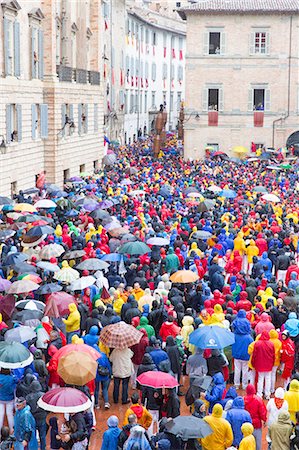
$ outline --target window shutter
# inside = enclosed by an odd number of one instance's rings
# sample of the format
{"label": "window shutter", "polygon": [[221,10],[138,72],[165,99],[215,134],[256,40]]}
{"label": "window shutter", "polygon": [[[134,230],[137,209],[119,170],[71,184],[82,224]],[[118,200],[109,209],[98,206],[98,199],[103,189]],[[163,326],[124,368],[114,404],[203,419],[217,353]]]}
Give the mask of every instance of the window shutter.
{"label": "window shutter", "polygon": [[143,78],[143,77],[144,69],[143,71],[144,67],[143,62],[142,60],[140,63],[140,77]]}
{"label": "window shutter", "polygon": [[165,62],[163,65],[163,80],[166,80],[167,78],[167,65]]}
{"label": "window shutter", "polygon": [[115,51],[114,47],[112,47],[111,52],[111,67],[114,68],[115,66]]}
{"label": "window shutter", "polygon": [[248,111],[253,111],[253,103],[254,95],[254,91],[251,87],[248,92]]}
{"label": "window shutter", "polygon": [[131,64],[130,75],[133,76],[135,75],[134,70],[134,59],[135,58],[131,57]]}
{"label": "window shutter", "polygon": [[34,58],[34,53],[36,38],[36,31],[38,31],[34,28],[32,28],[31,31],[31,74],[32,78],[36,78],[37,74],[36,68],[36,64]]}
{"label": "window shutter", "polygon": [[135,60],[135,72],[136,76],[139,76],[139,68],[140,70],[139,65],[139,60],[137,57]]}
{"label": "window shutter", "polygon": [[183,79],[183,68],[182,66],[178,66],[178,81],[182,81]]}
{"label": "window shutter", "polygon": [[36,104],[32,104],[31,107],[32,125],[32,139],[35,140],[36,138],[36,129],[37,111],[37,106]]}
{"label": "window shutter", "polygon": [[42,30],[38,30],[38,61],[39,75],[39,79],[43,80],[44,74],[44,35]]}
{"label": "window shutter", "polygon": [[113,86],[111,89],[111,105],[114,109],[115,103],[115,89]]}
{"label": "window shutter", "polygon": [[255,32],[251,32],[250,35],[250,41],[249,45],[250,45],[249,51],[250,55],[254,55],[255,53]]}
{"label": "window shutter", "polygon": [[156,81],[156,64],[154,63],[152,63],[152,80],[155,81]]}
{"label": "window shutter", "polygon": [[94,104],[94,132],[98,132],[98,104]]}
{"label": "window shutter", "polygon": [[5,75],[12,75],[11,71],[10,56],[10,51],[9,32],[9,24],[10,22],[5,16],[3,21],[4,35],[4,46],[5,62],[4,60],[5,66]]}
{"label": "window shutter", "polygon": [[41,126],[41,138],[43,139],[47,139],[48,137],[48,105],[46,104],[41,104],[40,107]]}
{"label": "window shutter", "polygon": [[9,104],[7,104],[6,107],[6,139],[7,143],[10,143],[11,141],[12,128],[11,117],[12,106]]}
{"label": "window shutter", "polygon": [[145,64],[145,78],[148,79],[149,77],[149,66],[147,61]]}
{"label": "window shutter", "polygon": [[69,106],[69,116],[71,117],[69,117],[73,122],[74,120],[74,106],[75,105],[71,104]]}
{"label": "window shutter", "polygon": [[221,113],[224,109],[224,95],[223,88],[220,88],[219,91],[219,110]]}
{"label": "window shutter", "polygon": [[61,106],[61,128],[63,128],[63,130],[61,131],[61,135],[64,136],[65,136],[65,129],[63,127],[65,126],[66,109],[66,106],[67,105],[63,104]]}
{"label": "window shutter", "polygon": [[122,105],[124,105],[124,94],[123,90],[120,90],[119,93],[119,103],[120,107]]}
{"label": "window shutter", "polygon": [[78,104],[78,134],[81,135],[82,131],[82,104]]}
{"label": "window shutter", "polygon": [[88,104],[85,104],[85,125],[84,123],[85,129],[85,133],[88,133],[88,115],[89,109]]}
{"label": "window shutter", "polygon": [[125,51],[121,50],[120,65],[120,69],[123,70],[124,68],[124,52]]}
{"label": "window shutter", "polygon": [[225,55],[226,51],[226,37],[225,32],[221,32],[220,35],[220,53],[221,55]]}
{"label": "window shutter", "polygon": [[171,64],[171,80],[174,80],[175,76],[175,69],[174,64]]}
{"label": "window shutter", "polygon": [[20,26],[19,22],[14,22],[13,28],[14,32],[14,74],[16,77],[20,76]]}
{"label": "window shutter", "polygon": [[266,55],[269,55],[270,53],[270,33],[268,32],[266,32],[266,50],[265,48],[266,52],[265,50]]}
{"label": "window shutter", "polygon": [[126,71],[130,70],[130,61],[129,56],[126,56]]}
{"label": "window shutter", "polygon": [[204,33],[204,42],[203,51],[204,55],[208,55],[209,53],[209,33],[210,32],[206,31]]}
{"label": "window shutter", "polygon": [[270,105],[270,89],[265,89],[265,101],[264,110],[266,111],[270,111],[271,106]]}
{"label": "window shutter", "polygon": [[208,111],[208,88],[204,88],[203,91],[203,96],[202,107],[203,111]]}
{"label": "window shutter", "polygon": [[20,105],[16,105],[16,108],[17,124],[18,138],[18,142],[21,142],[22,140],[22,106]]}

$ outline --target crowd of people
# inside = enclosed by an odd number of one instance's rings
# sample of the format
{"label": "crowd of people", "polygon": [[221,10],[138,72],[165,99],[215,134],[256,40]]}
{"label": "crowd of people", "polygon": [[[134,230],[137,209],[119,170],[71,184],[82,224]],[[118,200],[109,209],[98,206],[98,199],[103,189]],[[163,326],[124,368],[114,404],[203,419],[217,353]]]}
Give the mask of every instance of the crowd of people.
{"label": "crowd of people", "polygon": [[[1,449],[65,449],[82,450],[93,448],[92,435],[101,420],[101,412],[121,403],[128,406],[124,416],[112,414],[107,421],[107,428],[102,437],[102,450],[198,449],[221,450],[236,448],[243,450],[261,450],[265,444],[273,450],[299,450],[299,267],[298,263],[299,197],[298,167],[296,162],[281,170],[265,161],[184,161],[176,150],[175,136],[169,136],[164,156],[156,160],[152,158],[150,144],[146,141],[116,149],[115,163],[93,175],[73,178],[61,189],[42,180],[37,189],[20,193],[11,201],[1,196],[0,264],[0,341],[4,341],[11,329],[31,327],[35,336],[21,341],[33,355],[33,362],[26,367],[14,369],[2,368],[0,374],[0,407]],[[88,411],[52,416],[39,405],[40,398],[49,390],[67,385],[58,373],[56,352],[68,344],[87,345],[100,352],[95,379],[79,387],[93,402]],[[105,328],[123,322],[140,331],[142,338],[130,348],[109,348],[100,340]],[[182,402],[190,407],[189,416],[203,420],[211,429],[204,437],[184,439],[169,428],[181,412]],[[208,348],[192,345],[190,335],[201,327],[229,330],[234,336],[234,344]],[[178,388],[156,388],[140,384],[138,380],[141,374],[155,371],[158,377],[168,372],[178,381]],[[74,296],[66,314],[57,315],[51,295],[66,292]],[[27,278],[38,283],[40,288],[12,295],[9,290],[16,282]],[[170,280],[179,271],[192,271],[197,281],[176,283]],[[39,208],[36,202],[46,200],[56,203]],[[93,265],[96,260],[106,262],[102,271]],[[129,251],[118,251],[125,243]],[[143,250],[129,250],[139,244]],[[9,311],[7,306],[10,301],[15,303]]]}

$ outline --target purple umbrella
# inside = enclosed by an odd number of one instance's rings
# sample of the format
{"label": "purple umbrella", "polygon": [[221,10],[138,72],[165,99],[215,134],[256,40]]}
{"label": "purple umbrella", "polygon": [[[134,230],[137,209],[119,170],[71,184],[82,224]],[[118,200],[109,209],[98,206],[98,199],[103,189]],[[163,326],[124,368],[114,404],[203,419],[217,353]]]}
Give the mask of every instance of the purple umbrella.
{"label": "purple umbrella", "polygon": [[2,278],[0,278],[0,292],[5,291],[10,287],[11,283],[9,280]]}
{"label": "purple umbrella", "polygon": [[66,181],[75,182],[83,182],[83,179],[81,177],[77,176],[74,176],[72,177],[68,180]]}
{"label": "purple umbrella", "polygon": [[98,202],[92,199],[85,199],[82,206],[86,211],[91,212],[98,208]]}
{"label": "purple umbrella", "polygon": [[105,200],[101,202],[100,201],[98,205],[100,209],[107,209],[113,206],[113,202],[109,200]]}

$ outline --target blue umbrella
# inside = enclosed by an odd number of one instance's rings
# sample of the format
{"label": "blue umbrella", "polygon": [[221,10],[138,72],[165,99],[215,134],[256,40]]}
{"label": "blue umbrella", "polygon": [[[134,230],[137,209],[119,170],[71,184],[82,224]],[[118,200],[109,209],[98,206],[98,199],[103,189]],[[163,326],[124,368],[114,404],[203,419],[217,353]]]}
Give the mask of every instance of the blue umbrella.
{"label": "blue umbrella", "polygon": [[223,197],[231,199],[233,199],[237,196],[236,192],[230,189],[224,189],[220,195]]}
{"label": "blue umbrella", "polygon": [[215,325],[211,326],[206,326],[200,327],[189,335],[189,343],[203,349],[221,349],[227,347],[231,345],[235,342],[235,337],[233,333],[225,328]]}
{"label": "blue umbrella", "polygon": [[3,264],[5,266],[10,266],[15,265],[18,263],[24,262],[24,261],[28,259],[28,255],[18,252],[14,252],[16,253],[12,253],[7,256]]}
{"label": "blue umbrella", "polygon": [[123,257],[124,256],[118,253],[109,253],[111,254],[106,254],[101,257],[101,258],[103,261],[114,262],[120,262]]}
{"label": "blue umbrella", "polygon": [[65,215],[65,216],[70,217],[75,217],[79,215],[79,212],[75,210],[72,209],[72,210],[66,212]]}

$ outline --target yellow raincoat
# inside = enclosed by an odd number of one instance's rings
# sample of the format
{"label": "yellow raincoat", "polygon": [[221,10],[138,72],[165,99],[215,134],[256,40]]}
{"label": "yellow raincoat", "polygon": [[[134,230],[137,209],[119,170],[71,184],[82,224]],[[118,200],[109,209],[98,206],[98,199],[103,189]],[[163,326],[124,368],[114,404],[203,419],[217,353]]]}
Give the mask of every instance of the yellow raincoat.
{"label": "yellow raincoat", "polygon": [[212,428],[213,432],[201,440],[203,450],[224,450],[231,446],[233,442],[233,434],[232,429],[230,423],[226,420],[222,418],[223,410],[222,406],[219,404],[215,404],[212,411],[212,415],[206,416],[203,420],[207,422],[210,426]]}
{"label": "yellow raincoat", "polygon": [[80,330],[80,314],[75,303],[71,303],[68,308],[69,308],[70,313],[67,319],[62,319],[64,323],[66,326],[66,331],[67,333],[72,332],[79,330]]}
{"label": "yellow raincoat", "polygon": [[295,379],[293,379],[290,384],[290,386],[289,391],[286,392],[284,398],[288,403],[288,410],[290,414],[290,418],[293,423],[296,423],[296,418],[295,416],[297,411],[299,411],[299,381]]}
{"label": "yellow raincoat", "polygon": [[240,443],[239,450],[256,450],[256,442],[254,437],[253,434],[254,429],[252,424],[248,422],[246,422],[241,426],[241,430],[242,432],[244,437]]}

